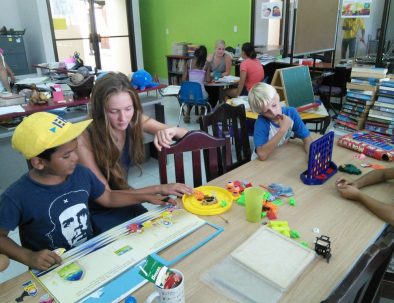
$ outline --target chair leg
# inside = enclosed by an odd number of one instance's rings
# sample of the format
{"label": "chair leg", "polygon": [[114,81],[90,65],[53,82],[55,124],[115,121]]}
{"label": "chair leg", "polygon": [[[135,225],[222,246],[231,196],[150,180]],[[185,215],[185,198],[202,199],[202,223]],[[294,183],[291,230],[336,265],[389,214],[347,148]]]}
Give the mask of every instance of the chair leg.
{"label": "chair leg", "polygon": [[185,104],[186,103],[182,103],[180,109],[178,120],[177,127],[181,126],[180,125],[181,118],[183,110],[183,108]]}

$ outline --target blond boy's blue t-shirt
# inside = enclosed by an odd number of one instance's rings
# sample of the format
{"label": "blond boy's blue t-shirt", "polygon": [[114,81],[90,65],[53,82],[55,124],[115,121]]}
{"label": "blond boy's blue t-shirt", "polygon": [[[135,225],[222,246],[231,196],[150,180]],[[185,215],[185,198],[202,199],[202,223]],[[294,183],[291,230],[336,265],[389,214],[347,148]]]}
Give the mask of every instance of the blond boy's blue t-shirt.
{"label": "blond boy's blue t-shirt", "polygon": [[[270,120],[266,118],[260,114],[257,119],[255,123],[254,130],[254,144],[256,148],[265,144],[274,136],[279,129],[279,125]],[[282,107],[282,113],[287,116],[293,121],[292,126],[284,136],[281,140],[278,145],[279,146],[286,142],[293,134],[297,138],[303,139],[307,138],[310,134],[310,132],[305,125],[296,109],[293,107]]]}

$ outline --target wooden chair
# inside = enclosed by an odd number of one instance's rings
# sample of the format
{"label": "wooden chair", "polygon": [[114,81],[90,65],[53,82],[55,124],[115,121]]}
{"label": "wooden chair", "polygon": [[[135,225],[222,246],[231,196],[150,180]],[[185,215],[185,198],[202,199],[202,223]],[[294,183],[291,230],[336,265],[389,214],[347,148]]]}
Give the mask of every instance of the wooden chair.
{"label": "wooden chair", "polygon": [[379,302],[380,296],[380,286],[388,264],[389,263],[394,250],[394,234],[391,232],[369,247],[365,253],[360,258],[345,278],[333,292],[329,296],[326,300],[322,301],[322,303],[341,303],[358,302],[368,303]]}
{"label": "wooden chair", "polygon": [[235,158],[231,157],[231,162],[227,168],[227,171],[231,170],[241,165],[250,161],[251,157],[251,149],[249,141],[248,129],[246,119],[245,108],[243,104],[236,106],[232,106],[225,103],[219,106],[215,111],[200,118],[200,129],[216,137],[231,137],[233,143],[235,148]]}
{"label": "wooden chair", "polygon": [[163,148],[158,154],[160,180],[161,184],[168,184],[167,171],[167,155],[174,154],[175,176],[176,182],[185,183],[184,153],[191,152],[192,156],[193,186],[197,187],[202,185],[201,150],[204,154],[205,173],[207,182],[221,175],[226,172],[227,162],[230,161],[230,144],[228,139],[224,138],[216,138],[202,131],[189,131],[185,136],[169,148]]}

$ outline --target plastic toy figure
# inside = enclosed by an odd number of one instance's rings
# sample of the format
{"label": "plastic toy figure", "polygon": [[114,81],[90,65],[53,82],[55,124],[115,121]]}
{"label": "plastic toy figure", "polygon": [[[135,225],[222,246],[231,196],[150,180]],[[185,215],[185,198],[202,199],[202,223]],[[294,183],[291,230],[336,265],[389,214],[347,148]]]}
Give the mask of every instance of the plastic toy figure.
{"label": "plastic toy figure", "polygon": [[315,246],[315,250],[317,254],[322,256],[323,258],[327,259],[327,263],[329,263],[329,260],[331,256],[331,250],[330,245],[331,243],[328,236],[321,235],[323,236],[319,237],[316,237]]}

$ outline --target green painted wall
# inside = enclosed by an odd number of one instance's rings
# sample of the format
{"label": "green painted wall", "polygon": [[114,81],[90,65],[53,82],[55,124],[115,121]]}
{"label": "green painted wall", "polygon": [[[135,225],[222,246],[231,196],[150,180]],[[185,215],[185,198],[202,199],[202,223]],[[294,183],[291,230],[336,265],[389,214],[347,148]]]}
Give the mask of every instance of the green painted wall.
{"label": "green painted wall", "polygon": [[[250,41],[251,0],[140,0],[140,16],[144,64],[145,69],[153,75],[157,74],[162,78],[167,78],[167,68],[165,56],[172,53],[172,44],[175,42],[188,42],[196,44],[202,44],[206,46],[210,54],[213,50],[215,41],[219,39],[225,39],[227,46],[234,46]],[[234,25],[236,25],[238,30],[234,33]]]}

